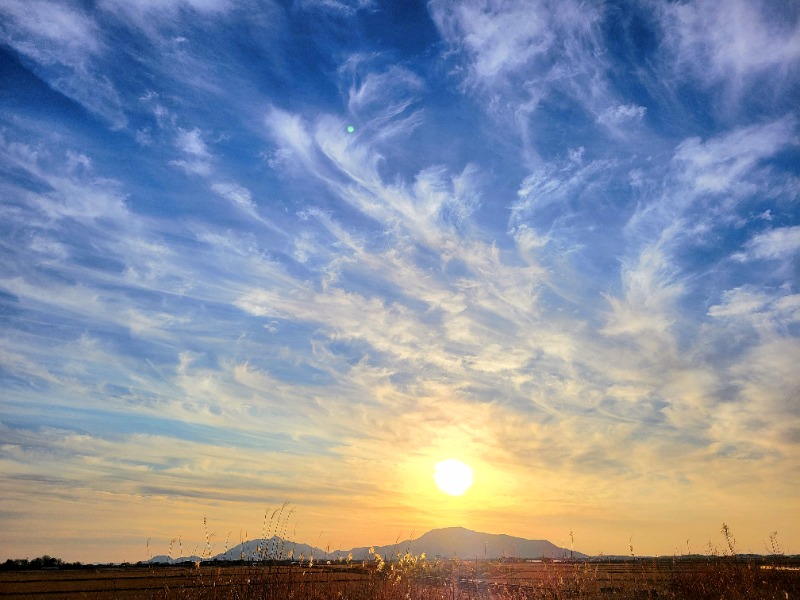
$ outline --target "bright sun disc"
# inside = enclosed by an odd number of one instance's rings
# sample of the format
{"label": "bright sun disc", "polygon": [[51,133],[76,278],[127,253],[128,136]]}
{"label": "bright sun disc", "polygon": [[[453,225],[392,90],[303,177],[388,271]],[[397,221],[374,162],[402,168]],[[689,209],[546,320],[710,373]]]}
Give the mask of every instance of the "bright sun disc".
{"label": "bright sun disc", "polygon": [[469,466],[455,459],[449,459],[435,464],[435,471],[433,477],[436,484],[442,492],[446,493],[453,496],[459,496],[465,493],[473,484],[473,471]]}

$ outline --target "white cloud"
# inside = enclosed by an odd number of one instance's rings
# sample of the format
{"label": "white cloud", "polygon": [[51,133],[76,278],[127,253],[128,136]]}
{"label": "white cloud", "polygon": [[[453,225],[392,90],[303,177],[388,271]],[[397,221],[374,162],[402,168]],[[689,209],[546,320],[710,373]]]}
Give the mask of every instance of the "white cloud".
{"label": "white cloud", "polygon": [[186,158],[169,161],[169,164],[180,168],[189,174],[194,174],[202,176],[207,176],[211,174],[213,156],[208,149],[202,137],[202,133],[200,129],[196,128],[189,130],[178,128],[175,143],[176,148],[187,156]]}
{"label": "white cloud", "polygon": [[710,140],[703,142],[698,138],[687,139],[676,148],[674,159],[683,170],[682,176],[691,183],[697,191],[719,192],[728,190],[735,184],[739,187],[746,173],[758,167],[760,161],[773,155],[786,146],[798,143],[795,118],[790,115],[765,124],[743,127]]}
{"label": "white cloud", "polygon": [[355,14],[358,10],[371,9],[376,6],[375,0],[294,0],[302,10],[319,10],[348,15]]}
{"label": "white cloud", "polygon": [[291,166],[290,156],[307,168],[312,166],[313,141],[302,118],[298,115],[293,114],[272,106],[266,117],[265,122],[269,132],[279,145],[278,151],[281,165]]}
{"label": "white cloud", "polygon": [[211,166],[208,161],[200,160],[191,160],[178,159],[169,161],[169,165],[177,167],[184,171],[186,173],[192,175],[196,175],[204,177],[211,174]]}
{"label": "white cloud", "polygon": [[435,1],[429,4],[433,18],[446,39],[452,44],[463,47],[469,56],[472,76],[476,82],[488,82],[519,71],[528,66],[532,59],[544,55],[550,48],[557,36],[548,7],[544,4],[535,5],[523,0],[504,2],[493,0],[480,0],[456,3]]}
{"label": "white cloud", "polygon": [[[393,66],[382,72],[368,72],[362,76],[355,72],[351,76],[358,81],[352,84],[348,93],[348,108],[358,119],[369,120],[370,127],[376,130],[388,126],[389,122],[406,111],[413,105],[424,88],[424,83],[420,77],[403,67]],[[357,62],[349,61],[346,65],[347,69],[357,71]]]}
{"label": "white cloud", "polygon": [[749,341],[753,343],[769,343],[775,339],[785,337],[788,328],[800,322],[800,295],[789,293],[786,287],[775,289],[758,289],[751,284],[724,291],[720,303],[709,307],[708,315],[715,319],[719,319],[728,328],[747,326],[752,327],[751,333],[757,334],[758,339]]}
{"label": "white cloud", "polygon": [[[738,212],[742,205],[763,191],[765,178],[769,176],[766,160],[788,147],[797,144],[796,120],[790,115],[766,123],[736,128],[704,141],[696,137],[687,139],[676,146],[669,169],[661,180],[644,180],[641,170],[631,172],[631,179],[642,199],[625,226],[625,233],[643,244],[658,238],[666,252],[672,252],[679,244],[690,240],[694,243],[702,243],[710,232],[724,226],[742,223]],[[785,190],[774,191],[777,197],[788,197]]]}
{"label": "white cloud", "polygon": [[675,268],[661,246],[653,244],[644,248],[633,261],[624,261],[621,274],[624,294],[622,299],[608,297],[613,311],[603,331],[609,335],[648,336],[638,338],[641,344],[648,345],[659,340],[672,344],[671,328],[675,323],[678,315],[677,302],[684,291],[684,287],[676,277]]}
{"label": "white cloud", "polygon": [[544,210],[558,206],[563,219],[568,218],[581,194],[599,180],[608,177],[615,165],[614,161],[604,160],[593,160],[584,164],[584,152],[580,150],[568,152],[568,160],[559,160],[551,161],[524,178],[520,185],[517,193],[518,199],[512,206],[511,224],[519,223]]}
{"label": "white cloud", "polygon": [[78,102],[88,110],[98,115],[116,129],[125,127],[127,122],[122,99],[112,81],[103,74],[97,63],[107,50],[107,44],[102,30],[91,16],[71,3],[51,2],[47,0],[9,0],[0,5],[0,14],[5,17],[0,28],[0,39],[38,64],[35,70],[55,89]]}
{"label": "white cloud", "polygon": [[327,330],[327,335],[332,339],[364,340],[377,351],[390,353],[397,361],[414,360],[424,367],[428,362],[447,369],[452,368],[452,359],[446,357],[433,330],[423,327],[414,314],[400,304],[386,304],[380,299],[367,297],[332,287],[319,295],[311,289],[298,287],[288,294],[264,288],[249,291],[236,301],[236,305],[251,314],[322,324]]}
{"label": "white cloud", "polygon": [[251,213],[255,212],[256,206],[248,189],[238,184],[230,182],[218,182],[211,185],[212,190],[235,205]]}
{"label": "white cloud", "polygon": [[197,128],[190,130],[179,128],[176,139],[176,145],[178,149],[187,154],[201,158],[208,158],[210,154],[206,145],[202,138],[202,132]]}
{"label": "white cloud", "polygon": [[124,14],[133,17],[140,26],[151,26],[152,22],[148,24],[148,20],[156,19],[165,20],[172,18],[181,10],[186,9],[194,10],[200,13],[214,14],[224,12],[230,9],[233,4],[231,0],[100,0],[100,6],[111,13]]}
{"label": "white cloud", "polygon": [[700,82],[721,82],[732,86],[737,94],[755,75],[767,75],[775,84],[780,85],[782,76],[800,60],[800,21],[791,15],[791,9],[766,1],[733,0],[723,3],[707,0],[696,0],[691,2],[659,4],[660,21],[664,32],[666,45],[674,57],[676,72],[687,72]]}
{"label": "white cloud", "polygon": [[581,146],[576,149],[571,148],[568,150],[568,154],[569,160],[577,164],[583,163],[583,159],[585,152],[585,146]]}
{"label": "white cloud", "polygon": [[620,125],[628,121],[640,121],[644,116],[646,112],[646,107],[633,104],[619,104],[610,107],[603,111],[597,118],[597,122],[601,124],[612,128]]}
{"label": "white cloud", "polygon": [[72,173],[89,173],[92,169],[92,160],[86,154],[75,152],[71,150],[67,150],[66,154],[67,160],[67,170]]}
{"label": "white cloud", "polygon": [[64,164],[54,169],[51,163],[56,162],[52,156],[41,148],[6,140],[0,135],[0,155],[6,163],[12,165],[48,183],[51,191],[30,196],[29,202],[47,216],[54,219],[71,218],[89,222],[99,219],[110,219],[120,223],[125,221],[129,213],[118,182],[94,176],[92,172],[92,160],[87,156],[67,149]]}
{"label": "white cloud", "polygon": [[[433,247],[439,246],[447,236],[452,236],[455,227],[464,222],[479,203],[480,191],[480,176],[474,166],[468,166],[458,175],[448,177],[442,168],[433,167],[418,173],[412,186],[401,182],[385,185],[379,172],[379,166],[383,158],[378,149],[386,140],[386,131],[382,128],[375,137],[347,135],[345,122],[328,115],[320,116],[312,128],[296,115],[273,109],[266,119],[274,138],[280,145],[279,151],[290,152],[295,159],[294,166],[286,153],[280,163],[291,171],[298,171],[292,166],[301,167],[304,174],[312,174],[341,198],[365,214],[373,218],[401,237],[409,236]],[[380,112],[369,123],[384,123],[387,118],[396,124],[396,120]]]}
{"label": "white cloud", "polygon": [[534,2],[523,0],[460,0],[455,2],[435,0],[429,3],[429,11],[443,38],[456,53],[467,60],[453,70],[460,77],[468,91],[477,92],[491,117],[506,120],[516,127],[527,161],[539,161],[535,147],[541,124],[531,116],[540,108],[540,103],[550,97],[563,95],[593,118],[597,118],[605,109],[620,102],[606,76],[609,67],[602,41],[603,7],[571,0]]}
{"label": "white cloud", "polygon": [[765,259],[770,260],[790,259],[800,251],[800,226],[774,228],[753,237],[746,243],[744,252],[738,253],[733,257],[743,260]]}
{"label": "white cloud", "polygon": [[770,302],[769,296],[761,291],[751,288],[738,288],[726,291],[723,297],[723,304],[713,306],[709,308],[708,314],[713,317],[720,318],[734,318],[747,316],[760,311]]}
{"label": "white cloud", "polygon": [[99,29],[93,19],[82,11],[76,9],[74,3],[52,2],[48,0],[9,0],[0,5],[0,13],[5,15],[5,24],[0,30],[5,41],[21,52],[43,64],[64,64],[77,67],[91,56],[100,52],[105,48]]}
{"label": "white cloud", "polygon": [[718,321],[716,333],[732,347],[734,357],[727,370],[727,383],[735,387],[738,393],[725,404],[721,406],[711,430],[715,438],[742,452],[759,453],[777,458],[796,456],[796,433],[800,428],[800,413],[797,409],[796,396],[800,383],[800,376],[796,367],[797,342],[790,332],[800,324],[800,295],[788,293],[788,289],[762,290],[748,285],[725,292],[721,304],[710,307],[709,315]]}

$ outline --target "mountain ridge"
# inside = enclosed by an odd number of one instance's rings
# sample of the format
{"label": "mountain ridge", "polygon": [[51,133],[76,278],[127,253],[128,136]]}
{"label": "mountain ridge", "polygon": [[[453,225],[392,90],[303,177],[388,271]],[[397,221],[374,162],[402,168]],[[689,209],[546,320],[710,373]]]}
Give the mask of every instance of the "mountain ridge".
{"label": "mountain ridge", "polygon": [[[556,546],[547,540],[533,540],[505,534],[495,534],[475,531],[462,527],[448,527],[431,530],[417,538],[403,541],[392,545],[375,547],[375,552],[384,556],[391,556],[399,552],[410,552],[417,555],[423,552],[430,558],[452,558],[456,557],[464,559],[481,558],[488,559],[511,558],[559,558],[567,556],[584,559],[587,555]],[[357,557],[356,551],[363,551],[365,548],[353,548],[353,558]]]}
{"label": "mountain ridge", "polygon": [[495,534],[475,531],[462,527],[435,528],[416,538],[408,539],[391,544],[355,547],[348,550],[326,551],[313,546],[284,539],[276,535],[269,538],[249,540],[212,557],[201,558],[194,556],[173,559],[164,555],[153,557],[150,562],[178,562],[204,560],[290,560],[301,561],[310,559],[319,560],[369,560],[374,552],[387,559],[408,552],[415,555],[425,554],[428,559],[440,558],[483,559],[518,558],[527,559],[572,557],[577,558],[588,558],[586,554],[559,547],[547,540],[533,540],[505,534]]}

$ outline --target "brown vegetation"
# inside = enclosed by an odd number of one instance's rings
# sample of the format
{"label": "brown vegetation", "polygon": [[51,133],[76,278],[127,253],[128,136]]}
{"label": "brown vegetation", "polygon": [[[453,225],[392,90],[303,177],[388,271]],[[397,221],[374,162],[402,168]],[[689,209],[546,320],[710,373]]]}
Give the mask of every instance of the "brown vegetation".
{"label": "brown vegetation", "polygon": [[742,559],[728,556],[663,560],[643,559],[614,562],[516,563],[461,561],[428,561],[420,556],[398,555],[393,561],[376,560],[365,563],[342,563],[310,566],[284,563],[258,563],[233,565],[139,566],[63,570],[11,571],[0,574],[0,596],[35,600],[41,598],[151,599],[224,600],[436,600],[621,599],[666,598],[676,600],[728,599],[783,600],[800,598],[800,562],[776,557]]}

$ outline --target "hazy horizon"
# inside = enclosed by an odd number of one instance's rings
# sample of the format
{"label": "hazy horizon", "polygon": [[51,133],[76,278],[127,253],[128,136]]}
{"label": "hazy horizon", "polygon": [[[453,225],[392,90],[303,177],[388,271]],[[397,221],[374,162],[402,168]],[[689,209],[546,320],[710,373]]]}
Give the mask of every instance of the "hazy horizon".
{"label": "hazy horizon", "polygon": [[[764,552],[773,531],[786,553],[800,553],[800,3],[734,0],[592,2],[513,0],[1,0],[0,22],[0,537],[5,558],[53,555],[72,561],[136,561],[165,552],[173,538],[204,546],[204,517],[217,546],[261,533],[265,513],[288,501],[294,509],[286,535],[323,548],[365,546],[451,525],[548,541],[590,554],[678,555],[723,545],[721,523],[729,524],[740,552]],[[432,480],[436,463],[455,458],[472,468],[475,483],[461,496],[444,495]]]}
{"label": "hazy horizon", "polygon": [[[568,538],[564,547],[545,539],[529,539],[512,534],[476,531],[458,526],[450,526],[430,530],[408,538],[397,537],[386,543],[359,544],[355,546],[335,547],[327,543],[324,548],[300,539],[293,539],[284,532],[272,531],[245,539],[217,539],[217,532],[210,532],[207,540],[203,531],[200,536],[185,539],[181,536],[167,540],[148,538],[145,542],[144,558],[116,562],[130,563],[159,561],[167,557],[173,562],[198,559],[202,561],[225,560],[310,560],[373,560],[373,554],[378,554],[387,559],[396,558],[408,552],[415,556],[425,555],[428,560],[447,558],[484,558],[483,554],[490,549],[488,559],[495,560],[500,557],[519,558],[541,558],[541,552],[513,552],[492,538],[506,538],[528,542],[549,544],[564,553],[557,556],[548,554],[548,558],[574,557],[578,559],[621,558],[717,556],[721,557],[732,556],[732,551],[721,529],[716,539],[709,538],[704,547],[689,550],[676,548],[674,553],[666,555],[637,553],[632,545],[618,554],[611,553],[587,554],[574,545],[574,531],[572,539]],[[443,539],[436,534],[457,530],[480,536],[493,536],[485,540],[478,536],[477,550],[467,547],[467,553],[456,551],[443,553],[435,551]],[[761,551],[741,552],[731,531],[733,550],[737,555],[786,556],[798,556],[781,551],[778,555],[773,540],[780,546],[780,540],[773,536],[765,544]],[[240,557],[237,553],[239,547],[249,548],[247,556]],[[104,564],[103,559],[93,559],[81,564]],[[270,543],[280,539],[280,545],[261,547],[262,542]],[[61,559],[66,563],[75,562],[49,553],[43,555]],[[13,559],[33,560],[41,556],[13,557]],[[429,538],[434,540],[432,548],[421,540]],[[454,548],[460,544],[451,541],[444,544]],[[168,543],[164,549],[153,544]],[[0,557],[0,563],[12,558]],[[464,543],[468,546],[475,540],[470,539]],[[355,554],[363,550],[365,554]]]}

